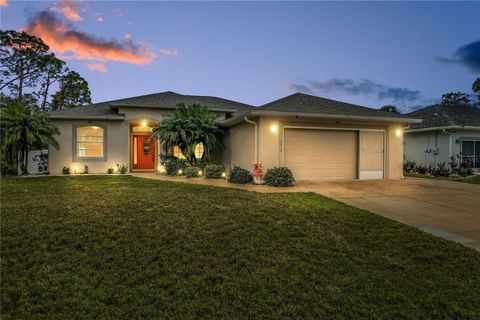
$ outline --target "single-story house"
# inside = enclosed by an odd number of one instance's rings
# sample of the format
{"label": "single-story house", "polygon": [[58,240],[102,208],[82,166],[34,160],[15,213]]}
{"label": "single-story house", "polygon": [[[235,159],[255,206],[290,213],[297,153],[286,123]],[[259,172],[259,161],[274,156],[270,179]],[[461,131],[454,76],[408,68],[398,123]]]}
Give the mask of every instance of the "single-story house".
{"label": "single-story house", "polygon": [[405,130],[404,144],[405,160],[413,160],[425,166],[436,165],[444,162],[448,166],[449,161],[452,156],[458,161],[462,161],[462,159],[468,159],[476,172],[480,172],[480,108],[467,106],[451,105],[434,105],[406,114],[408,117],[424,119],[422,123],[411,123]]}
{"label": "single-story house", "polygon": [[[422,120],[365,107],[304,94],[297,93],[258,107],[216,97],[185,95],[171,92],[153,94],[111,101],[51,112],[48,117],[60,130],[61,134],[58,138],[60,149],[49,148],[49,169],[51,173],[61,173],[64,166],[70,167],[71,172],[82,172],[86,164],[90,173],[103,173],[119,164],[127,164],[130,171],[143,170],[155,171],[160,164],[159,151],[159,141],[149,141],[148,137],[155,126],[181,102],[187,105],[195,103],[205,106],[217,114],[227,132],[224,143],[227,147],[213,155],[213,161],[229,167],[236,165],[252,170],[254,163],[261,163],[264,169],[281,166],[289,167],[297,180],[380,179],[402,179],[403,147],[403,129],[406,125]],[[174,148],[172,154],[182,157],[181,152]],[[197,150],[200,158],[203,151],[199,145]]]}

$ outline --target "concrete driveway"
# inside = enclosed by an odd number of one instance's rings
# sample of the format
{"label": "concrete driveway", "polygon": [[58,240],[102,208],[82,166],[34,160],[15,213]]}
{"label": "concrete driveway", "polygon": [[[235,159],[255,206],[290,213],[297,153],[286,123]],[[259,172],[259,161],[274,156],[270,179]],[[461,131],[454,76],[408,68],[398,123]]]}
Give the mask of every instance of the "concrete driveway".
{"label": "concrete driveway", "polygon": [[384,216],[419,228],[434,235],[472,247],[480,251],[480,185],[429,179],[407,179],[399,181],[363,181],[306,183],[298,182],[297,188],[303,191],[313,191],[357,207],[366,209]]}

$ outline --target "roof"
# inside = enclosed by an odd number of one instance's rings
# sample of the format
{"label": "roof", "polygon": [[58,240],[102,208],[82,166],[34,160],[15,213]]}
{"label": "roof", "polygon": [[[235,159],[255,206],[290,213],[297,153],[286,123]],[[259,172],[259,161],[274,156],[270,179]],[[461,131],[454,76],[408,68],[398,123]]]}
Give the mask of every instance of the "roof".
{"label": "roof", "polygon": [[242,121],[247,116],[260,116],[264,115],[289,117],[290,116],[309,118],[324,118],[347,119],[367,121],[376,121],[398,123],[404,123],[421,122],[421,120],[399,114],[347,103],[319,97],[301,93],[296,93],[266,104],[255,109],[248,110],[242,113],[237,113],[233,118],[227,119],[222,123],[226,126],[233,125]]}
{"label": "roof", "polygon": [[407,130],[423,130],[439,128],[470,127],[480,127],[480,108],[468,106],[454,105],[433,105],[428,107],[420,109],[410,113],[406,114],[407,116],[424,119],[422,123],[411,124]]}
{"label": "roof", "polygon": [[243,103],[212,96],[184,95],[169,91],[158,93],[128,98],[109,101],[50,112],[49,115],[52,118],[71,118],[94,119],[124,119],[115,109],[119,107],[145,108],[160,109],[175,109],[180,102],[188,105],[196,103],[206,107],[213,111],[231,112],[234,113],[252,109],[254,107]]}
{"label": "roof", "polygon": [[366,107],[362,106],[338,101],[301,93],[297,93],[266,104],[260,107],[261,110],[276,111],[299,113],[309,113],[327,115],[338,115],[357,116],[393,118],[407,118],[406,116],[399,114]]}

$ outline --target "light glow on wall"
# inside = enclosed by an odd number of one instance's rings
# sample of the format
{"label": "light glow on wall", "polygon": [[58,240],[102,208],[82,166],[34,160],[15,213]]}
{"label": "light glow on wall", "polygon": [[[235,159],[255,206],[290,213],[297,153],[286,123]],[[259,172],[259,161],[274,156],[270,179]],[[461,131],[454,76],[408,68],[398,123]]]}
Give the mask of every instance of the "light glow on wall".
{"label": "light glow on wall", "polygon": [[148,126],[147,125],[147,121],[145,120],[144,120],[141,122],[141,126],[144,127]]}
{"label": "light glow on wall", "polygon": [[395,136],[397,137],[401,137],[403,132],[402,129],[397,129],[395,132]]}
{"label": "light glow on wall", "polygon": [[157,168],[158,172],[164,174],[162,173],[166,173],[166,169],[165,166],[161,165],[160,164]]}
{"label": "light glow on wall", "polygon": [[276,133],[278,130],[278,126],[276,124],[272,124],[270,128],[270,130],[272,133]]}

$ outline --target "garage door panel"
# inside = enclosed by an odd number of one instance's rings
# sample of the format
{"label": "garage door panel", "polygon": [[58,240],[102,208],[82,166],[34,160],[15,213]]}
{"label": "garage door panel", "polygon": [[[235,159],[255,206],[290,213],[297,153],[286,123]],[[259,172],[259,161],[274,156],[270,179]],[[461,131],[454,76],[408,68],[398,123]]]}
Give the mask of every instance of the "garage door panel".
{"label": "garage door panel", "polygon": [[351,131],[317,130],[299,129],[287,129],[285,132],[285,142],[284,159],[285,165],[291,169],[294,175],[297,180],[329,180],[352,179],[357,178],[357,151],[358,139],[357,132]]}

